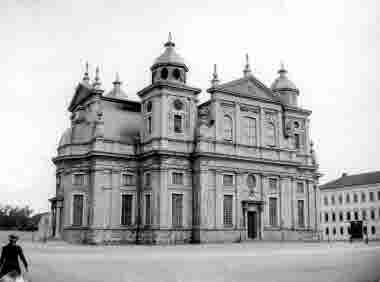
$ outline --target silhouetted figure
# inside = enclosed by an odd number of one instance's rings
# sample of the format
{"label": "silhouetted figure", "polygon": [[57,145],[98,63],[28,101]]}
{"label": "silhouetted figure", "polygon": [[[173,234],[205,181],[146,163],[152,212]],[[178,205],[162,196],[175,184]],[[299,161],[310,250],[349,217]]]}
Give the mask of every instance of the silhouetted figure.
{"label": "silhouetted figure", "polygon": [[7,274],[11,272],[13,273],[16,272],[20,275],[21,275],[21,269],[19,264],[18,257],[21,259],[25,267],[26,271],[28,271],[28,265],[23,253],[22,248],[18,245],[16,243],[19,237],[13,234],[9,236],[9,243],[2,248],[2,251],[0,259],[0,278]]}

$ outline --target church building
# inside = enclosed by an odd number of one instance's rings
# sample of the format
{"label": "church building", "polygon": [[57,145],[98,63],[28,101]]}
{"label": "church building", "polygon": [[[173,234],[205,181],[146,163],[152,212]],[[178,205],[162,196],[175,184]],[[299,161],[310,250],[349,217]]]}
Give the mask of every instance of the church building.
{"label": "church building", "polygon": [[108,92],[103,90],[97,67],[94,79],[90,79],[87,67],[82,81],[78,84],[68,109],[71,114],[71,125],[62,135],[53,161],[56,166],[56,196],[50,199],[53,219],[53,236],[70,242],[93,244],[120,243],[165,244],[217,242],[238,242],[248,240],[310,240],[314,238],[319,226],[319,211],[318,168],[309,131],[311,111],[301,108],[298,104],[299,89],[287,78],[287,70],[282,65],[272,85],[268,87],[253,75],[248,58],[241,78],[225,83],[220,83],[215,65],[207,102],[199,104],[198,99],[201,89],[188,85],[187,76],[189,69],[184,60],[176,51],[170,35],[163,52],[151,65],[151,83],[137,93],[140,102],[129,100],[118,75],[113,83],[113,89]]}

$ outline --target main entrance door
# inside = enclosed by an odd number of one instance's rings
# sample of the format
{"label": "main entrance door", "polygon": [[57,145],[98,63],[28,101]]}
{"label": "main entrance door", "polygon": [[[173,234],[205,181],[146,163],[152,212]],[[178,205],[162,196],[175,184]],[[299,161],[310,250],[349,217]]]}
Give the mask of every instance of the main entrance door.
{"label": "main entrance door", "polygon": [[257,212],[255,211],[248,211],[247,214],[248,232],[248,238],[254,239],[257,238]]}
{"label": "main entrance door", "polygon": [[362,239],[363,237],[363,222],[361,221],[351,221],[350,226],[350,232],[353,240],[354,239]]}

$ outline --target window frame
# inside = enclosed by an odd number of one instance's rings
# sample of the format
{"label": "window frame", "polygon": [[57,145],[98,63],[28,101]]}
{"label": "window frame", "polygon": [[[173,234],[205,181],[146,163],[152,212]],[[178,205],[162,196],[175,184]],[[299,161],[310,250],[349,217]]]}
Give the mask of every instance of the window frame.
{"label": "window frame", "polygon": [[[174,113],[173,118],[173,129],[174,133],[179,134],[183,133],[184,132],[184,128],[183,115],[179,113]],[[177,122],[179,121],[180,122],[180,126],[178,129],[177,125],[178,126]]]}
{"label": "window frame", "polygon": [[[83,192],[72,192],[71,195],[71,200],[70,219],[70,225],[76,227],[82,227],[86,225],[85,220],[86,201],[86,194]],[[81,221],[82,221],[80,225],[74,224],[74,200],[75,196],[82,196],[82,214]]]}
{"label": "window frame", "polygon": [[[234,185],[234,174],[224,173],[223,172],[222,178],[222,182],[223,186],[228,187],[233,187]],[[227,177],[231,177],[231,181],[232,180],[230,183],[226,183],[225,178]]]}
{"label": "window frame", "polygon": [[[278,198],[276,197],[269,197],[268,202],[268,207],[269,211],[268,215],[269,219],[269,225],[273,227],[278,227]],[[273,212],[273,207],[271,207],[271,201],[272,203],[274,202],[275,204],[275,208]]]}
{"label": "window frame", "polygon": [[[307,227],[306,226],[305,221],[305,201],[302,199],[298,199],[297,202],[297,209],[298,227],[303,228]],[[300,203],[302,203],[302,210],[300,210]],[[302,214],[302,218],[301,216]]]}
{"label": "window frame", "polygon": [[[135,174],[134,174],[130,172],[122,172],[121,175],[121,186],[132,186],[136,185],[136,181]],[[128,181],[123,181],[126,180],[127,180],[128,177],[131,177],[131,181],[129,184]]]}
{"label": "window frame", "polygon": [[[226,228],[232,228],[234,225],[234,195],[230,193],[224,193],[223,196],[223,226]],[[226,199],[231,200],[231,209],[229,214],[229,211],[225,208],[230,208],[226,206]]]}
{"label": "window frame", "polygon": [[[143,211],[144,225],[147,226],[151,226],[153,221],[152,214],[152,194],[151,192],[147,192],[143,194],[145,195],[144,196],[143,200],[144,204],[143,207],[144,207]],[[147,213],[147,199],[149,196],[149,216]],[[147,220],[149,217],[149,222],[147,222]]]}
{"label": "window frame", "polygon": [[[171,195],[172,217],[172,227],[175,228],[183,228],[184,224],[184,195],[183,193],[173,192]],[[174,212],[177,211],[178,206],[177,205],[177,200],[180,199],[180,212],[181,213],[177,214]],[[179,222],[178,222],[174,219],[180,219]]]}
{"label": "window frame", "polygon": [[[152,177],[151,172],[149,171],[147,172],[145,172],[144,175],[144,186],[147,187],[151,187]],[[149,177],[146,176],[149,175]],[[146,180],[149,179],[149,181]]]}
{"label": "window frame", "polygon": [[[131,226],[133,226],[135,223],[135,206],[136,196],[134,192],[128,192],[124,191],[120,193],[120,226],[126,227]],[[131,205],[130,220],[130,224],[124,224],[123,221],[123,197],[125,196],[131,196]]]}
{"label": "window frame", "polygon": [[[86,173],[82,172],[76,172],[72,174],[72,185],[77,187],[78,186],[82,186],[86,185]],[[83,182],[78,184],[76,181],[76,177],[79,177],[77,176],[81,176],[82,180],[82,181]]]}
{"label": "window frame", "polygon": [[[184,185],[184,174],[183,172],[173,171],[171,174],[172,182],[171,180],[172,185]],[[177,176],[182,176],[179,178],[182,180],[178,183],[177,184],[175,180],[178,179],[174,176],[176,175]]]}
{"label": "window frame", "polygon": [[234,122],[232,117],[229,115],[225,114],[223,117],[223,139],[226,141],[233,141],[233,137],[234,129],[233,122]]}

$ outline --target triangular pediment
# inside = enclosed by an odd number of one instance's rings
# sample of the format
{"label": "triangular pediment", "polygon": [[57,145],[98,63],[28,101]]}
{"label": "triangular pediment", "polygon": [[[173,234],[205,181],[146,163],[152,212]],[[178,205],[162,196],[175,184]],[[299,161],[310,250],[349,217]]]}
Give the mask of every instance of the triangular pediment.
{"label": "triangular pediment", "polygon": [[212,91],[219,91],[228,93],[233,94],[241,95],[249,97],[262,99],[269,100],[277,102],[281,102],[270,89],[257,79],[251,75],[250,76],[244,77],[230,82],[224,83],[214,87]]}
{"label": "triangular pediment", "polygon": [[71,101],[68,109],[71,111],[82,101],[88,97],[91,93],[91,89],[84,84],[83,83],[79,83],[75,90],[75,91],[74,95]]}

